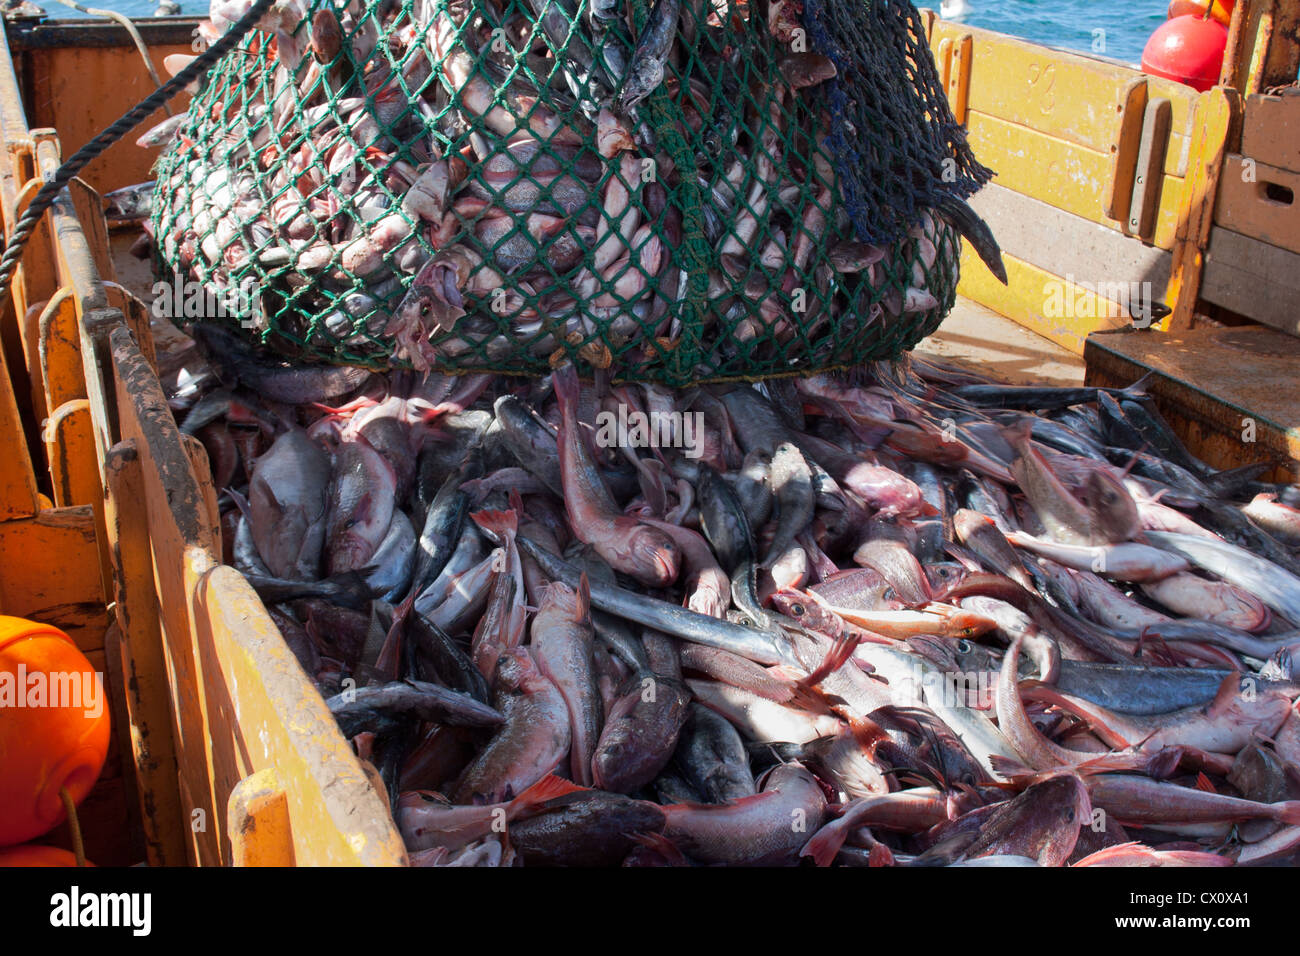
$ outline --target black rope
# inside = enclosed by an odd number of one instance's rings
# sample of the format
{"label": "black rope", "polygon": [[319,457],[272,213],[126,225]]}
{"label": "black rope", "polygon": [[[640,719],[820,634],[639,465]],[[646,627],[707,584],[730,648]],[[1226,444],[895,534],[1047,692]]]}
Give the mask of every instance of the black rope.
{"label": "black rope", "polygon": [[79,172],[94,159],[201,75],[254,28],[276,0],[255,0],[248,12],[226,33],[169,81],[147,97],[95,137],[61,165],[52,178],[43,185],[16,224],[0,261],[0,296],[7,294],[13,274],[22,257],[24,247],[44,214],[58,195]]}

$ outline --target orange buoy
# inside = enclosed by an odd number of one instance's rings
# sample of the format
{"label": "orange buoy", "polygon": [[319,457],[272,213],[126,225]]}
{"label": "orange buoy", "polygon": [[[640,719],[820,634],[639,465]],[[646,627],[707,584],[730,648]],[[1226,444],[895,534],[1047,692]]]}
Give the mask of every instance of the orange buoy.
{"label": "orange buoy", "polygon": [[1186,84],[1201,92],[1208,90],[1218,82],[1227,43],[1227,30],[1221,23],[1191,15],[1183,15],[1167,21],[1154,31],[1143,52],[1142,69],[1146,73]]}
{"label": "orange buoy", "polygon": [[1193,15],[1199,17],[1204,17],[1208,8],[1211,18],[1227,27],[1230,23],[1232,13],[1235,6],[1235,0],[1172,0],[1167,11],[1167,18],[1172,19],[1185,15]]}
{"label": "orange buoy", "polygon": [[[33,844],[24,845],[0,849],[0,868],[11,867],[77,867],[76,858],[73,853],[60,848]],[[94,864],[86,861],[85,866],[94,866]]]}
{"label": "orange buoy", "polygon": [[57,627],[0,614],[0,846],[19,844],[44,834],[66,819],[61,791],[65,788],[75,804],[84,799],[97,781],[108,751],[110,720],[102,679],[71,639]]}

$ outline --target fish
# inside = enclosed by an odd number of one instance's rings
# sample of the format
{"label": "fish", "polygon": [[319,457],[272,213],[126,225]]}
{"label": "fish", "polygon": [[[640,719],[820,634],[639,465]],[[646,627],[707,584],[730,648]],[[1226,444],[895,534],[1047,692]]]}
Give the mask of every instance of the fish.
{"label": "fish", "polygon": [[607,488],[580,435],[576,412],[578,389],[576,374],[571,365],[566,365],[554,374],[556,394],[563,422],[558,442],[566,507],[575,533],[584,542],[591,545],[614,569],[628,574],[649,587],[660,587],[675,581],[679,569],[679,554],[676,544],[664,533],[650,526],[619,514],[614,507]]}
{"label": "fish", "polygon": [[814,513],[814,498],[811,472],[796,446],[784,441],[774,449],[770,467],[769,478],[779,511],[777,529],[769,548],[759,567],[770,568],[780,555],[789,547],[800,530],[808,525]]}
{"label": "fish", "polygon": [[[833,865],[952,866],[1265,865],[1300,848],[1300,714],[1292,661],[1300,649],[1287,535],[1255,525],[1243,509],[1262,493],[1289,507],[1300,495],[1246,471],[1234,475],[1113,445],[1160,433],[1135,393],[1020,394],[957,393],[981,379],[914,359],[761,387],[705,384],[678,391],[643,384],[583,385],[559,355],[552,380],[388,372],[332,404],[272,402],[236,378],[201,380],[175,403],[194,433],[216,444],[229,559],[263,598],[288,648],[381,782],[412,860],[424,865]],[[618,404],[674,422],[652,448],[609,447],[585,422]],[[672,574],[654,547],[645,561],[625,540],[641,534],[671,545]],[[703,443],[688,444],[684,416],[703,411]],[[960,452],[941,447],[947,419],[961,440]]]}
{"label": "fish", "polygon": [[1063,774],[1031,786],[1015,797],[1002,804],[982,822],[976,839],[960,854],[965,861],[997,856],[1019,856],[1031,859],[1041,866],[1062,866],[1073,853],[1082,825],[1091,824],[1092,806],[1088,789],[1080,778],[1072,774]]}
{"label": "fish", "polygon": [[460,849],[499,831],[499,826],[504,823],[508,834],[510,825],[518,819],[546,806],[549,802],[582,790],[574,784],[554,775],[548,775],[512,799],[501,803],[465,806],[455,806],[438,793],[419,790],[403,792],[395,815],[407,846],[416,853],[438,847],[450,850]]}
{"label": "fish", "polygon": [[328,523],[327,512],[332,471],[329,456],[309,439],[305,432],[296,429],[285,432],[254,465],[249,485],[248,525],[258,554],[275,578],[307,581],[316,578],[320,570]]}
{"label": "fish", "polygon": [[155,180],[117,189],[104,194],[103,198],[106,204],[104,211],[105,218],[111,222],[125,222],[136,221],[148,218],[152,216]]}
{"label": "fish", "polygon": [[1149,531],[1144,535],[1152,544],[1174,554],[1246,592],[1254,595],[1294,624],[1300,624],[1300,578],[1266,560],[1228,542],[1211,540],[1177,533]]}
{"label": "fish", "polygon": [[592,647],[595,637],[590,618],[590,595],[584,579],[576,593],[562,582],[554,582],[548,587],[532,624],[531,649],[540,671],[559,689],[568,709],[572,740],[570,771],[573,781],[587,787],[592,784],[592,761],[600,738],[603,716],[592,656]]}
{"label": "fish", "polygon": [[796,860],[810,833],[816,833],[826,815],[826,800],[816,780],[808,770],[797,764],[781,764],[767,774],[761,784],[760,792],[723,805],[676,804],[662,808],[666,821],[663,833],[688,857],[705,865],[759,866],[788,865]]}
{"label": "fish", "polygon": [[600,789],[618,793],[632,793],[651,783],[672,759],[682,729],[687,719],[690,694],[682,680],[676,657],[677,651],[670,638],[647,631],[644,639],[662,647],[663,652],[634,671],[627,679],[616,702],[608,714],[591,762],[593,781]]}
{"label": "fish", "polygon": [[364,438],[359,436],[340,444],[336,452],[334,470],[327,496],[326,533],[327,570],[332,575],[364,567],[369,563],[388,533],[395,506],[396,477],[391,466]]}
{"label": "fish", "polygon": [[639,36],[615,102],[616,108],[621,114],[628,114],[663,83],[666,63],[673,47],[681,0],[655,0]]}
{"label": "fish", "polygon": [[407,680],[358,688],[332,697],[325,702],[345,735],[350,737],[364,729],[375,714],[404,717],[415,720],[442,722],[457,726],[476,727],[495,727],[506,721],[503,713],[472,698],[427,682]]}
{"label": "fish", "polygon": [[678,746],[673,759],[686,778],[708,804],[728,804],[753,795],[757,792],[743,740],[733,724],[707,707],[692,702],[681,730]]}
{"label": "fish", "polygon": [[570,753],[571,730],[567,707],[562,694],[541,672],[528,647],[505,649],[500,656],[494,682],[493,705],[504,718],[504,724],[459,777],[451,794],[452,803],[467,804],[476,799],[500,803],[511,794],[520,794],[557,769]]}
{"label": "fish", "polygon": [[665,810],[654,803],[599,791],[580,791],[554,801],[539,812],[532,814],[510,827],[510,840],[526,866],[574,866],[587,867],[616,866],[631,853],[645,835],[662,833],[666,820]]}

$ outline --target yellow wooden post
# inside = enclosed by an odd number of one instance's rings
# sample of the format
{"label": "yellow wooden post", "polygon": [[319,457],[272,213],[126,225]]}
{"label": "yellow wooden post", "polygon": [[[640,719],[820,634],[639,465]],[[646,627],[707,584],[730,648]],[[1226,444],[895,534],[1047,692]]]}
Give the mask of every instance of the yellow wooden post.
{"label": "yellow wooden post", "polygon": [[1200,287],[1200,280],[1204,265],[1204,252],[1209,240],[1218,183],[1223,171],[1224,160],[1241,117],[1241,102],[1236,90],[1217,87],[1202,95],[1197,102],[1186,187],[1179,207],[1177,239],[1171,276],[1166,295],[1167,301],[1173,310],[1166,327],[1171,331],[1181,331],[1191,327]]}
{"label": "yellow wooden post", "polygon": [[122,636],[124,682],[133,756],[141,801],[140,812],[148,861],[152,866],[184,865],[186,858],[184,834],[190,821],[181,810],[170,708],[167,668],[162,642],[147,523],[137,509],[145,494],[140,460],[134,442],[124,442],[112,447],[106,458],[106,524],[114,570],[116,617]]}
{"label": "yellow wooden post", "polygon": [[256,772],[240,781],[231,792],[227,813],[227,824],[232,847],[231,864],[238,867],[281,867],[294,865],[294,855],[286,795],[273,769],[268,768]]}

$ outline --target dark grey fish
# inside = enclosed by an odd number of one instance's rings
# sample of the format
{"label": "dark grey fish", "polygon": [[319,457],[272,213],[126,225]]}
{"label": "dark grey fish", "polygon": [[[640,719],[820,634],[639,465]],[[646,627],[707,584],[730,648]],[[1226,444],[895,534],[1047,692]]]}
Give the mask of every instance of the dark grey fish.
{"label": "dark grey fish", "polygon": [[314,581],[299,581],[282,579],[245,571],[244,577],[268,606],[304,598],[320,598],[338,606],[358,610],[368,610],[371,601],[381,592],[367,583],[365,571],[350,571]]}
{"label": "dark grey fish", "polygon": [[665,74],[665,67],[675,39],[681,0],[656,0],[638,38],[624,82],[619,91],[616,104],[619,111],[626,114],[662,84]]}
{"label": "dark grey fish", "polygon": [[155,181],[150,181],[111,191],[102,197],[106,203],[104,214],[108,222],[123,222],[146,219],[152,216]]}
{"label": "dark grey fish", "polygon": [[556,432],[524,400],[514,395],[503,395],[494,403],[494,412],[501,429],[501,439],[522,467],[534,474],[562,499],[564,494]]}
{"label": "dark grey fish", "polygon": [[414,610],[408,619],[406,637],[409,651],[413,657],[430,665],[441,681],[455,690],[468,695],[485,704],[490,701],[490,689],[485,678],[468,655],[455,640],[439,627]]}
{"label": "dark grey fish", "polygon": [[706,803],[719,804],[741,799],[757,792],[744,742],[736,728],[725,718],[701,704],[692,704],[674,756],[674,761],[684,778]]}
{"label": "dark grey fish", "polygon": [[394,717],[472,727],[490,727],[502,724],[504,719],[500,712],[469,696],[433,684],[416,681],[396,681],[349,690],[328,699],[325,703],[338,722],[344,736],[350,737],[366,729],[376,717]]}
{"label": "dark grey fish", "polygon": [[970,243],[986,266],[1004,286],[1008,281],[999,246],[989,227],[967,203],[950,193],[940,193],[938,211]]}
{"label": "dark grey fish", "polygon": [[[679,605],[648,597],[644,594],[592,582],[590,587],[592,606],[687,640],[718,647],[759,663],[800,665],[784,634],[778,631],[748,628],[693,612]],[[538,564],[547,575],[574,587],[578,587],[581,571],[520,534],[519,544]]]}
{"label": "dark grey fish", "polygon": [[241,384],[269,400],[292,405],[331,404],[355,392],[368,382],[372,374],[368,369],[346,366],[316,366],[299,363],[282,363],[271,358],[271,353],[257,352],[231,331],[208,323],[198,323],[190,330],[204,355],[225,373],[223,377]]}
{"label": "dark grey fish", "polygon": [[770,484],[778,506],[777,528],[772,543],[759,567],[769,568],[791,545],[798,534],[808,527],[815,513],[815,501],[811,471],[798,447],[789,442],[783,442],[775,449],[770,468]]}
{"label": "dark grey fish", "polygon": [[470,505],[469,496],[460,488],[464,482],[481,474],[481,456],[471,455],[458,471],[448,477],[431,504],[419,538],[415,569],[411,585],[411,593],[418,594],[440,573],[459,544]]}

